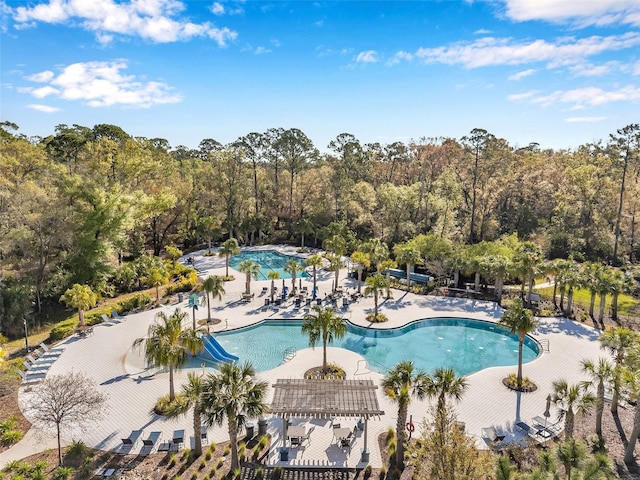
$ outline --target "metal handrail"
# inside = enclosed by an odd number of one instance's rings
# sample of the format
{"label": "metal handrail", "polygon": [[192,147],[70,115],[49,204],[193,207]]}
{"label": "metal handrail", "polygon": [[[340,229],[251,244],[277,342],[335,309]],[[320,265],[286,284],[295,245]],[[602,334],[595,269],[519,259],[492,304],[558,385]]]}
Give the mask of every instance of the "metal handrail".
{"label": "metal handrail", "polygon": [[283,363],[285,363],[289,361],[293,358],[294,358],[297,352],[297,350],[295,347],[291,346],[286,348],[283,353]]}

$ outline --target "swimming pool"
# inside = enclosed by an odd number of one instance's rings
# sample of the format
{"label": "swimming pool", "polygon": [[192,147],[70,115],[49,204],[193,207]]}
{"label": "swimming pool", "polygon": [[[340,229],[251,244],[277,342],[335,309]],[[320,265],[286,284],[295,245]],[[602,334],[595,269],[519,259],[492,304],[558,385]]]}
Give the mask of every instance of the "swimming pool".
{"label": "swimming pool", "polygon": [[[405,360],[413,360],[417,368],[429,373],[438,367],[453,368],[458,375],[467,375],[494,366],[517,365],[518,349],[517,336],[510,336],[508,329],[495,323],[461,318],[438,318],[417,321],[398,329],[369,329],[348,324],[348,333],[344,338],[335,341],[328,347],[341,347],[360,354],[368,360],[370,368],[383,374],[399,362]],[[282,363],[287,351],[309,348],[308,337],[301,332],[302,320],[267,320],[251,326],[228,332],[217,333],[215,337],[227,352],[239,356],[241,361],[250,361],[258,371],[265,371],[276,367]],[[535,359],[540,353],[539,344],[530,337],[526,337],[523,350],[523,363]],[[320,342],[316,347],[319,365],[322,357],[322,346]]]}
{"label": "swimming pool", "polygon": [[[290,279],[291,275],[284,270],[284,268],[289,260],[293,259],[304,268],[306,265],[303,258],[292,255],[288,255],[282,254],[274,250],[244,250],[239,254],[231,257],[229,264],[232,268],[237,269],[240,263],[245,260],[250,260],[261,266],[258,275],[258,280],[267,280],[270,271],[277,271],[282,279]],[[303,278],[309,276],[303,271],[297,273],[297,278]]]}

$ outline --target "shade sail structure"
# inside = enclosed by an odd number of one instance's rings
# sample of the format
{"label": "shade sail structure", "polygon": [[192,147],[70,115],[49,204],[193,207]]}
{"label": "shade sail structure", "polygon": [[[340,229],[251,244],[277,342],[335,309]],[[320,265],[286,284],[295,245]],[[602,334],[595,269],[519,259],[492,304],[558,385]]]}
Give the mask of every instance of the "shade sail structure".
{"label": "shade sail structure", "polygon": [[316,418],[357,417],[366,419],[383,415],[384,411],[380,410],[376,393],[377,386],[370,380],[331,380],[309,379],[278,379],[273,386],[275,390],[271,407],[271,413],[284,418],[295,417]]}

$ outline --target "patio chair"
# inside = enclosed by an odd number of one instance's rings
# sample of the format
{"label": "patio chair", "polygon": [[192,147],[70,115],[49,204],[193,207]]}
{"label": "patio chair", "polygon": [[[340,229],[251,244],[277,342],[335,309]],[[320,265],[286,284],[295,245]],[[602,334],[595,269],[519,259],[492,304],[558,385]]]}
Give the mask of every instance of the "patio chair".
{"label": "patio chair", "polygon": [[162,433],[158,431],[155,431],[150,433],[146,439],[143,439],[143,448],[140,453],[143,454],[150,454],[153,450],[161,437]]}
{"label": "patio chair", "polygon": [[47,370],[50,368],[51,364],[48,363],[44,364],[32,364],[26,361],[23,361],[23,364],[26,368],[28,372],[42,372]]}
{"label": "patio chair", "polygon": [[183,445],[184,444],[184,440],[185,430],[183,429],[178,429],[180,430],[175,430],[174,429],[172,442],[174,446],[175,444],[176,450],[180,450],[182,444]]}
{"label": "patio chair", "polygon": [[142,435],[143,434],[143,430],[133,430],[127,438],[121,438],[123,448],[124,446],[129,447],[133,447],[138,441]]}
{"label": "patio chair", "polygon": [[260,294],[261,296],[264,295],[268,292],[268,287],[264,286],[266,287],[263,287]]}
{"label": "patio chair", "polygon": [[38,357],[38,358],[32,357],[34,356],[30,354],[25,356],[25,357],[32,365],[45,366],[43,365],[51,366],[55,360],[55,358]]}
{"label": "patio chair", "polygon": [[524,432],[530,438],[540,444],[543,444],[554,436],[552,432],[541,429],[536,429],[530,426],[524,422],[519,422],[514,425]]}
{"label": "patio chair", "polygon": [[42,380],[46,377],[46,372],[28,372],[26,373],[20,370],[17,371],[22,379],[23,383],[33,383],[38,382]]}
{"label": "patio chair", "polygon": [[63,347],[59,347],[49,348],[45,343],[41,343],[38,350],[36,350],[36,354],[37,353],[39,357],[52,356],[57,356],[61,355],[64,351],[65,350]]}
{"label": "patio chair", "polygon": [[506,436],[498,433],[494,427],[481,428],[482,438],[489,440],[489,443],[495,443],[503,441]]}
{"label": "patio chair", "polygon": [[111,316],[113,319],[120,320],[120,321],[125,320],[125,317],[121,316],[115,309],[112,309],[111,312]]}
{"label": "patio chair", "polygon": [[103,323],[109,325],[110,325],[118,322],[116,322],[105,314],[101,314],[102,322]]}

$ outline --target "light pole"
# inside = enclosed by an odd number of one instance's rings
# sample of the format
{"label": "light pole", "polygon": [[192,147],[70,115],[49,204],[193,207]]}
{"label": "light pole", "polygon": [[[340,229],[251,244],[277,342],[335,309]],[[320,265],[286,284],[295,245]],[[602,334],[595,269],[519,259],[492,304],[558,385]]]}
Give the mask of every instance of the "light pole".
{"label": "light pole", "polygon": [[25,337],[25,344],[27,355],[29,352],[28,333],[27,328],[27,322],[25,317],[23,320],[23,321]]}

